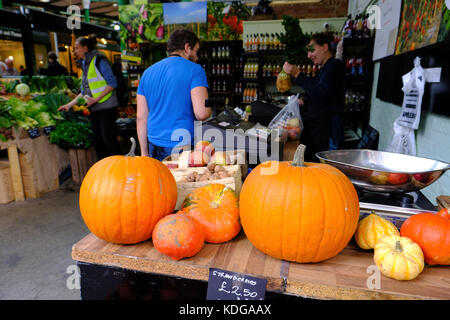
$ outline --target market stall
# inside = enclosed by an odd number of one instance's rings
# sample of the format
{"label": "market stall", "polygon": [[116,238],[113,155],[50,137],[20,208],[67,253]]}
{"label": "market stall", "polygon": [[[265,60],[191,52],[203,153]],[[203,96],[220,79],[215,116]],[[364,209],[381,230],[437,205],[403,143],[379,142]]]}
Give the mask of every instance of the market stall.
{"label": "market stall", "polygon": [[71,171],[75,183],[80,184],[84,175],[95,160],[95,155],[91,146],[90,126],[81,106],[68,112],[61,113],[56,110],[72,99],[79,88],[78,79],[70,77],[48,77],[34,76],[3,79],[0,82],[1,91],[0,100],[0,150],[4,151],[1,157],[2,163],[10,169],[10,173],[4,176],[9,178],[2,181],[2,189],[12,196],[2,199],[3,204],[14,200],[19,201],[29,198],[37,198],[47,192],[58,189],[64,178],[67,170]]}
{"label": "market stall", "polygon": [[235,239],[225,244],[207,244],[196,257],[176,262],[163,255],[154,248],[150,240],[136,245],[117,245],[106,242],[91,234],[87,236],[74,245],[72,249],[72,258],[78,262],[81,274],[81,299],[197,299],[204,300],[206,296],[210,267],[252,276],[267,279],[266,298],[270,299],[282,298],[341,299],[347,300],[400,299],[404,300],[415,299],[441,299],[446,300],[450,299],[449,286],[450,269],[444,265],[426,269],[417,279],[409,282],[402,282],[382,276],[378,288],[371,286],[371,277],[375,272],[372,254],[361,250],[354,243],[350,243],[338,256],[323,263],[299,264],[272,258],[253,247],[244,234],[240,233]]}

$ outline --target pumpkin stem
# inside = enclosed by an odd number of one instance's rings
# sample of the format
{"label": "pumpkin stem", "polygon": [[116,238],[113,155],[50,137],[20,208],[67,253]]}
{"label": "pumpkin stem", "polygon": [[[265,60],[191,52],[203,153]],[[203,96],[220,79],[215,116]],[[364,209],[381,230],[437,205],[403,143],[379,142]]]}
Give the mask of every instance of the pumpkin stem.
{"label": "pumpkin stem", "polygon": [[130,139],[132,143],[131,149],[129,153],[125,156],[131,157],[134,157],[135,155],[136,142],[134,138],[132,136]]}
{"label": "pumpkin stem", "polygon": [[401,245],[400,240],[398,240],[397,242],[396,240],[395,249],[396,251],[401,252],[403,251],[403,249]]}
{"label": "pumpkin stem", "polygon": [[300,144],[297,149],[294,155],[293,162],[292,160],[292,165],[298,167],[306,167],[304,164],[304,155],[306,147],[305,145],[301,144]]}

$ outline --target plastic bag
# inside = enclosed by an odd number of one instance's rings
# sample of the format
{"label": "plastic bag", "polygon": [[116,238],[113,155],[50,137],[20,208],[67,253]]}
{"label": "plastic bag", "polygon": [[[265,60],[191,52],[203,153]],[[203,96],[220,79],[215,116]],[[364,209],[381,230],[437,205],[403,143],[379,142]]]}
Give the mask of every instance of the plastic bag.
{"label": "plastic bag", "polygon": [[415,130],[417,130],[420,122],[422,100],[426,80],[424,70],[420,64],[421,59],[417,56],[414,61],[414,66],[413,70],[402,77],[404,97],[402,107],[401,115],[394,122],[394,136],[392,141],[386,151],[416,156]]}
{"label": "plastic bag", "polygon": [[394,123],[394,135],[393,139],[391,143],[385,151],[391,152],[398,153],[415,156],[416,155],[415,134],[415,130],[406,127],[400,124],[398,118]]}
{"label": "plastic bag", "polygon": [[280,135],[288,137],[291,140],[298,140],[303,129],[303,124],[300,113],[299,106],[299,95],[300,94],[289,96],[287,105],[275,116],[269,124],[268,129],[280,129]]}

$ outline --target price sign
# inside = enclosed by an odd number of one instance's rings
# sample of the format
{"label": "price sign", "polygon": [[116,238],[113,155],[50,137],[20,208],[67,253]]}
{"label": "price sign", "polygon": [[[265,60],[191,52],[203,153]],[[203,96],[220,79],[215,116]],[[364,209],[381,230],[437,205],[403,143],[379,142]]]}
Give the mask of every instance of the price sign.
{"label": "price sign", "polygon": [[207,291],[207,300],[264,300],[267,282],[267,280],[265,279],[258,278],[247,275],[214,268],[209,268],[209,277]]}

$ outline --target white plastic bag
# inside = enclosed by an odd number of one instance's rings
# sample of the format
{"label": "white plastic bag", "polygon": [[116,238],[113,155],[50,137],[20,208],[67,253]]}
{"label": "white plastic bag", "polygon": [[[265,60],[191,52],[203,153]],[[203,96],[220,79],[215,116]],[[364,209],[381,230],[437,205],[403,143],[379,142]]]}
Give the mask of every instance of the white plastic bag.
{"label": "white plastic bag", "polygon": [[401,125],[398,118],[394,123],[394,136],[392,141],[386,151],[391,152],[398,153],[415,156],[416,154],[415,131],[412,129]]}
{"label": "white plastic bag", "polygon": [[392,141],[386,151],[416,156],[416,151],[415,130],[418,129],[420,121],[422,100],[425,86],[426,78],[424,70],[420,64],[420,58],[416,57],[414,61],[414,67],[411,72],[407,73],[402,77],[404,97],[401,114],[395,121],[393,126],[394,130],[394,136]]}
{"label": "white plastic bag", "polygon": [[288,102],[286,106],[273,118],[268,127],[270,129],[280,129],[280,136],[287,135],[290,140],[298,140],[303,129],[303,124],[299,108],[299,94],[293,95],[288,98]]}

